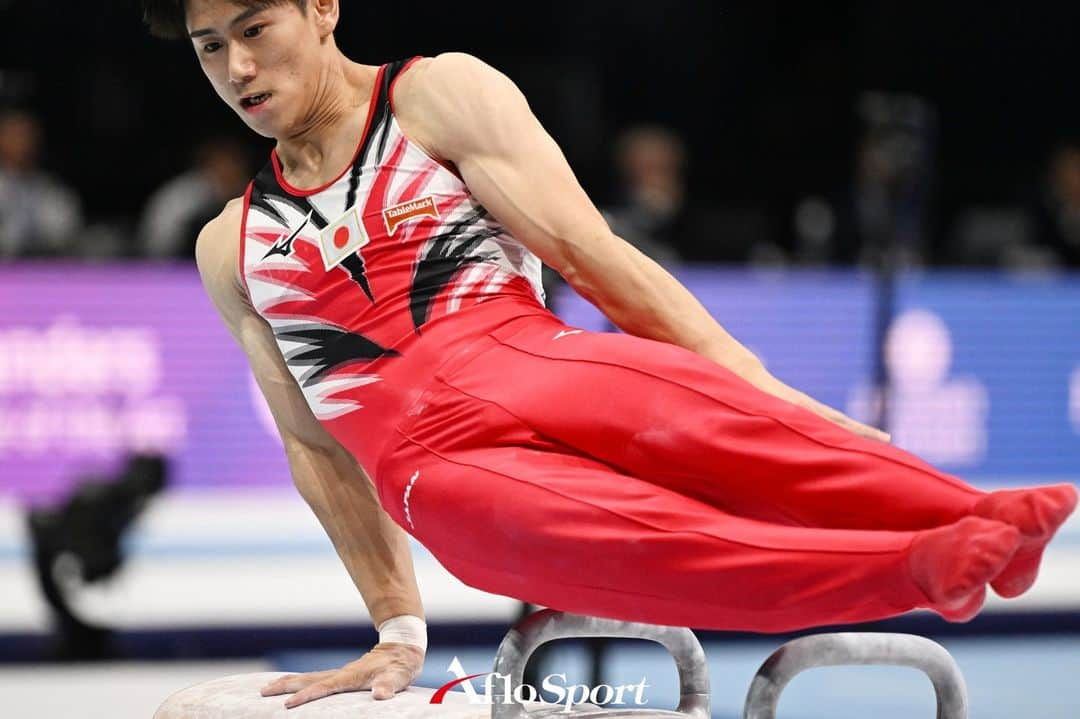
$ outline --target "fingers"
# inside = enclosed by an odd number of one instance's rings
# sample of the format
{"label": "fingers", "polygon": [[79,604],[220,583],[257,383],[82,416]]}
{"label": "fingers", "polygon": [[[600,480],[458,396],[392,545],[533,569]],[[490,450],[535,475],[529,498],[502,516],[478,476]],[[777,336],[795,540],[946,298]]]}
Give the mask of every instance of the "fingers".
{"label": "fingers", "polygon": [[375,700],[387,700],[406,688],[421,672],[425,654],[422,649],[409,645],[388,644],[377,646],[358,660],[347,665],[343,669],[301,674],[290,674],[282,676],[266,685],[260,691],[263,697],[289,693],[294,693],[286,701],[284,706],[288,709],[337,693],[370,689]]}
{"label": "fingers", "polygon": [[871,439],[887,443],[891,441],[891,436],[887,433],[876,428],[861,423],[855,422],[855,431],[862,436]]}
{"label": "fingers", "polygon": [[865,438],[885,442],[889,442],[891,438],[887,433],[875,428],[852,419],[845,415],[834,410],[823,416],[834,423],[855,434]]}
{"label": "fingers", "polygon": [[288,709],[334,694],[346,691],[348,688],[346,684],[335,677],[322,680],[308,686],[287,699],[284,706]]}
{"label": "fingers", "polygon": [[891,441],[890,435],[882,431],[854,420],[838,410],[822,403],[802,392],[795,390],[780,382],[767,373],[749,376],[751,383],[759,389],[812,412],[825,419],[859,436],[887,443]]}
{"label": "fingers", "polygon": [[299,691],[314,683],[330,678],[336,674],[336,670],[325,671],[302,674],[290,674],[279,678],[264,686],[260,691],[262,696],[272,696]]}
{"label": "fingers", "polygon": [[846,427],[862,437],[887,443],[891,440],[890,435],[878,429],[864,424],[850,420]]}
{"label": "fingers", "polygon": [[421,672],[424,659],[424,652],[415,647],[404,645],[397,661],[381,671],[373,678],[371,686],[374,700],[390,699],[395,694],[408,688],[411,683]]}
{"label": "fingers", "polygon": [[[338,693],[367,689],[368,683],[352,672],[341,671],[315,682],[298,691],[286,700],[285,707],[288,709]],[[409,685],[408,677],[400,671],[383,671],[370,684],[373,698],[377,700],[389,699]]]}
{"label": "fingers", "polygon": [[887,443],[891,441],[891,437],[888,433],[855,420],[841,412],[825,405],[821,405],[825,411],[823,414],[826,418],[862,437]]}
{"label": "fingers", "polygon": [[375,700],[383,700],[391,698],[398,692],[406,688],[408,682],[402,682],[399,673],[384,673],[376,677],[372,684],[372,695]]}

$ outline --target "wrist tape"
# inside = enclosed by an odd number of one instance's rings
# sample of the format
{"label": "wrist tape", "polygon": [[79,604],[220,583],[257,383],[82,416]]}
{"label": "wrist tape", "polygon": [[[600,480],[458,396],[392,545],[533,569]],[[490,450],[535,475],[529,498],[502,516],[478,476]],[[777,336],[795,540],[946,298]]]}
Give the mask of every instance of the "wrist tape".
{"label": "wrist tape", "polygon": [[393,642],[409,644],[419,647],[426,652],[427,642],[426,622],[422,619],[411,615],[399,615],[386,620],[379,625],[378,630],[380,643]]}

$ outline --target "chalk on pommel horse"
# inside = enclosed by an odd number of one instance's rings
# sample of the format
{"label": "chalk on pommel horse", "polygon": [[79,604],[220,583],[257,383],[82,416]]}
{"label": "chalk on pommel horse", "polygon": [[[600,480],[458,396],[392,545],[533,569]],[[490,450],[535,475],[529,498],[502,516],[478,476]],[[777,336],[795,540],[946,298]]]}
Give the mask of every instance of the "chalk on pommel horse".
{"label": "chalk on pommel horse", "polygon": [[[497,651],[493,671],[508,680],[492,682],[491,705],[470,703],[464,693],[449,692],[440,705],[429,702],[436,689],[414,686],[388,700],[373,701],[370,691],[337,694],[286,711],[283,696],[261,697],[259,688],[283,673],[260,673],[229,676],[188,687],[168,697],[152,719],[406,719],[537,719],[568,714],[564,705],[513,701],[512,697],[520,697],[527,661],[540,644],[559,639],[591,637],[647,639],[662,644],[675,660],[681,688],[677,709],[631,708],[606,709],[593,704],[578,704],[569,711],[573,719],[710,719],[710,695],[707,662],[702,646],[691,629],[602,619],[543,609],[521,620],[506,634]],[[837,632],[803,637],[786,642],[761,665],[749,688],[743,712],[744,719],[774,719],[781,692],[796,674],[814,667],[850,665],[886,665],[916,667],[928,675],[937,696],[937,719],[968,719],[966,685],[956,662],[940,644],[916,635],[891,633]]]}

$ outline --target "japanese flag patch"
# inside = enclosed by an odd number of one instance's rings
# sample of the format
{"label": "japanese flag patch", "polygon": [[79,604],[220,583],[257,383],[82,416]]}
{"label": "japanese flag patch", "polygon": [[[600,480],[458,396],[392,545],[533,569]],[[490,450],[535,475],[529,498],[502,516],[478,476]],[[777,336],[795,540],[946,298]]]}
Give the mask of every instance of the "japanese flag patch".
{"label": "japanese flag patch", "polygon": [[320,232],[319,246],[326,270],[330,270],[361,248],[369,243],[370,239],[364,230],[357,210],[355,206],[334,222]]}

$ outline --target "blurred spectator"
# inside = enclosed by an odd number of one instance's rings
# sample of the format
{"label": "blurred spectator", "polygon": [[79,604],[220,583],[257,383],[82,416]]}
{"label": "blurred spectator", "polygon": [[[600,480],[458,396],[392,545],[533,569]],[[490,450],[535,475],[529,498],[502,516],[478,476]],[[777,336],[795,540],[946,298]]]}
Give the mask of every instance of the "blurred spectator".
{"label": "blurred spectator", "polygon": [[1069,267],[1080,267],[1080,141],[1074,140],[1060,143],[1052,155],[1045,178],[1044,190],[1036,203],[1034,214],[1036,226],[1036,243],[1055,254],[1060,263]]}
{"label": "blurred spectator", "polygon": [[16,109],[0,113],[0,258],[58,256],[69,252],[82,223],[80,200],[74,192],[38,166],[43,133],[37,118],[29,111]]}
{"label": "blurred spectator", "polygon": [[795,257],[802,264],[825,264],[846,265],[865,264],[868,260],[869,248],[876,244],[891,241],[893,220],[889,158],[878,135],[866,135],[857,143],[851,183],[829,196],[807,196],[796,205],[793,218],[796,236]]}
{"label": "blurred spectator", "polygon": [[216,137],[200,143],[196,150],[192,167],[164,184],[151,195],[147,202],[140,220],[136,240],[137,254],[147,258],[193,260],[195,242],[201,227],[220,213],[226,202],[243,194],[252,174],[246,146],[230,138]]}
{"label": "blurred spectator", "polygon": [[670,267],[680,262],[698,262],[776,264],[785,260],[773,240],[773,229],[765,216],[758,210],[723,206],[717,202],[702,204],[695,202],[688,173],[689,150],[682,137],[671,129],[660,125],[644,124],[629,127],[617,136],[615,147],[615,168],[618,174],[615,200],[603,210],[615,233],[664,266]]}
{"label": "blurred spectator", "polygon": [[[685,199],[685,177],[686,151],[682,139],[664,127],[643,125],[629,128],[616,138],[614,159],[617,178],[614,202],[600,208],[613,232],[659,264],[670,268],[681,259],[676,245]],[[543,272],[543,283],[550,300],[561,278],[545,264]]]}
{"label": "blurred spectator", "polygon": [[1058,264],[1053,254],[1034,243],[1032,219],[1021,205],[1001,205],[976,205],[964,208],[957,213],[952,226],[949,241],[954,261],[964,266],[989,267],[1013,270],[1045,269]]}
{"label": "blurred spectator", "polygon": [[796,203],[792,217],[795,231],[795,259],[802,264],[830,264],[901,268],[922,266],[934,260],[927,230],[936,185],[934,147],[935,121],[933,108],[919,97],[867,93],[859,98],[857,107],[865,126],[855,148],[853,175],[850,183],[827,196],[806,196]]}
{"label": "blurred spectator", "polygon": [[615,233],[662,265],[671,265],[679,260],[677,247],[679,227],[686,201],[686,184],[685,180],[686,148],[681,138],[668,128],[641,125],[627,129],[616,139],[615,164],[618,175],[617,200],[604,212]]}

